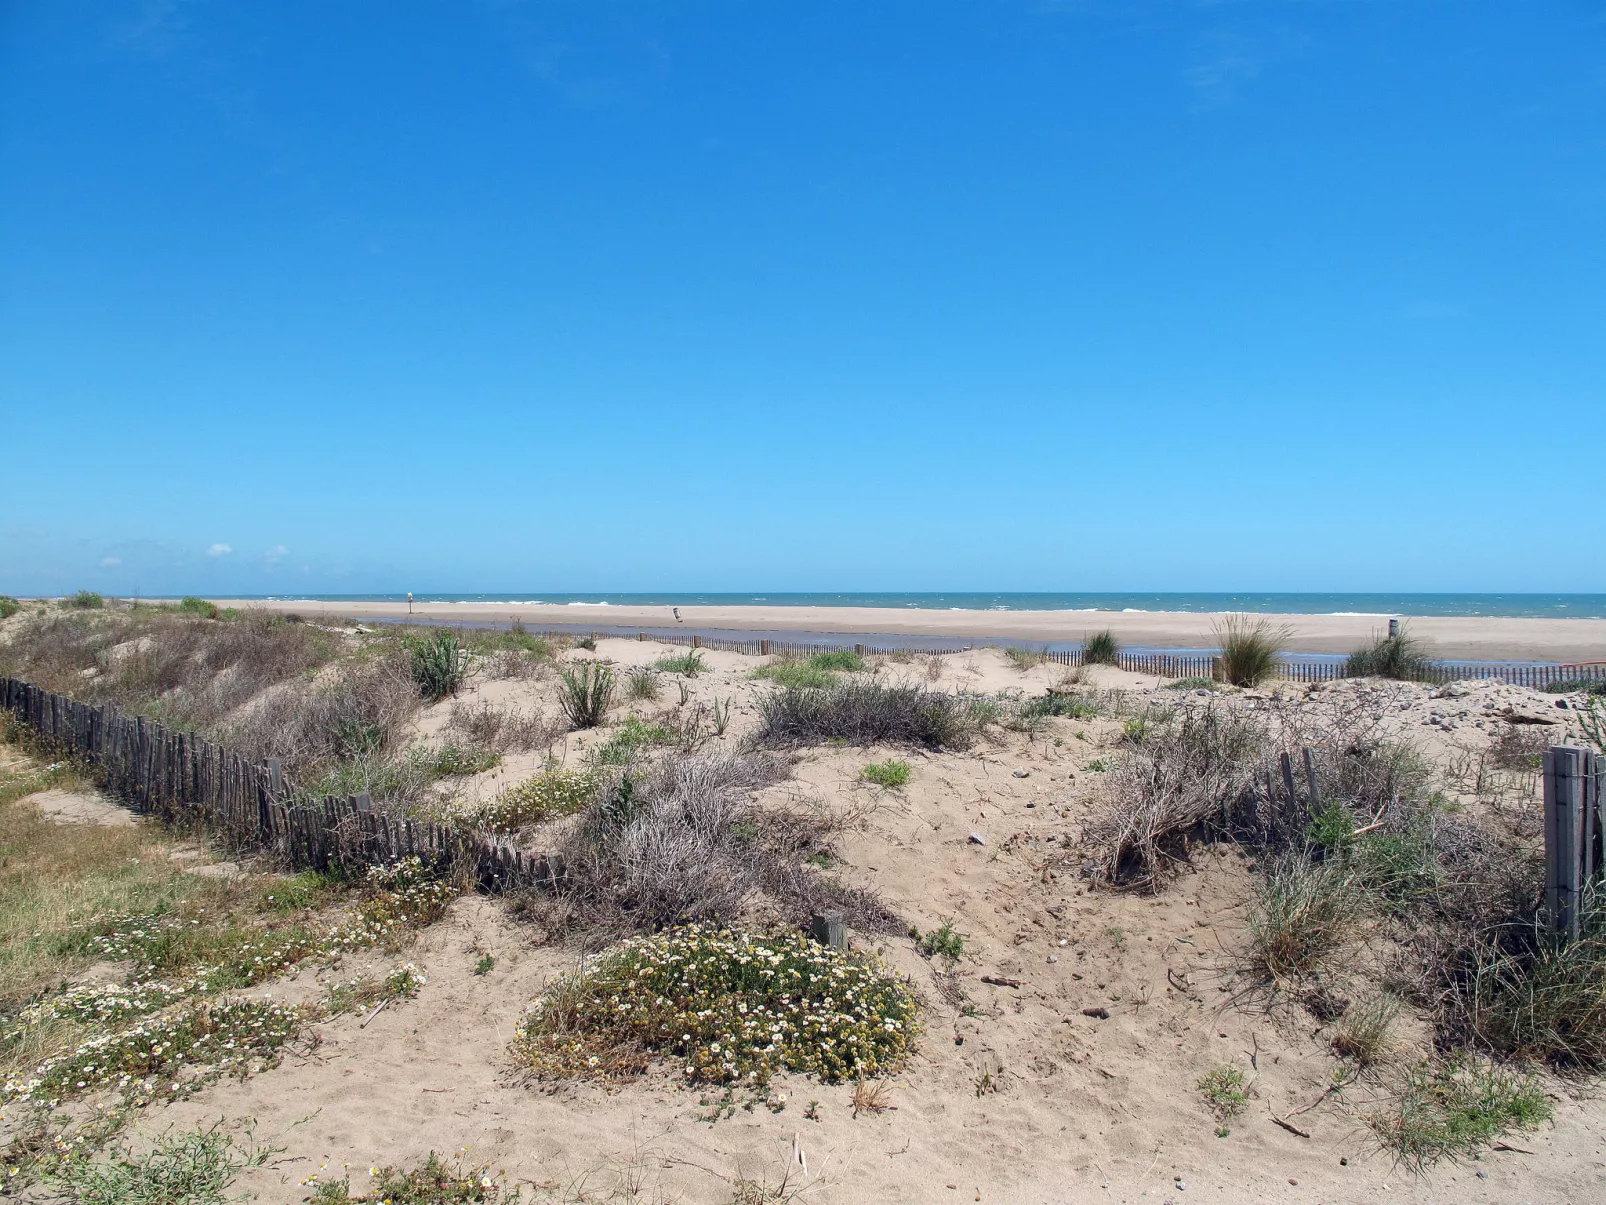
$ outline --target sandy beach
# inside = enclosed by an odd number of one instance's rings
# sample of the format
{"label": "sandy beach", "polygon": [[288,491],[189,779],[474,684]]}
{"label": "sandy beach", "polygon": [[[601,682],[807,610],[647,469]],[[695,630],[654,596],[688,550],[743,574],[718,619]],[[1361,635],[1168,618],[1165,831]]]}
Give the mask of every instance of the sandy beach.
{"label": "sandy beach", "polygon": [[[516,619],[533,628],[567,625],[648,629],[681,626],[692,630],[771,631],[874,634],[1075,643],[1088,633],[1110,628],[1124,645],[1202,649],[1213,646],[1211,630],[1222,615],[1176,612],[1000,611],[835,607],[681,606],[679,626],[669,607],[537,605],[514,603],[415,603],[411,609],[412,619],[505,623]],[[1572,662],[1606,660],[1606,620],[1422,616],[1408,619],[1408,629],[1434,658],[1480,661]],[[1291,628],[1290,652],[1345,654],[1387,626],[1386,616],[1285,614],[1266,617]],[[409,617],[406,603],[235,600],[214,599],[218,606],[268,609],[302,615],[396,620]]]}

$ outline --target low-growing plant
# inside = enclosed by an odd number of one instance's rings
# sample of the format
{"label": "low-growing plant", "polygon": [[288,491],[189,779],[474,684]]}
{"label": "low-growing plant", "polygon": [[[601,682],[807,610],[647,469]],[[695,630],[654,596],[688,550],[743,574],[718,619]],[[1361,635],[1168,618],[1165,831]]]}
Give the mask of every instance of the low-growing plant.
{"label": "low-growing plant", "polygon": [[431,702],[456,693],[468,676],[469,666],[469,655],[456,634],[446,630],[440,630],[427,637],[410,640],[408,646],[411,657],[411,673],[421,695]]}
{"label": "low-growing plant", "polygon": [[716,736],[723,737],[728,729],[732,716],[733,698],[728,698],[722,701],[716,697],[712,700],[711,708],[712,722]]}
{"label": "low-growing plant", "polygon": [[811,654],[806,663],[815,669],[845,672],[863,672],[867,667],[864,659],[857,651],[842,649]]}
{"label": "low-growing plant", "polygon": [[1091,719],[1100,714],[1100,708],[1094,697],[1087,693],[1078,691],[1051,691],[1047,694],[1028,699],[1021,709],[1022,717],[1029,719],[1059,717],[1077,719]]}
{"label": "low-growing plant", "polygon": [[692,649],[681,654],[669,655],[659,658],[654,667],[664,672],[694,678],[707,670],[706,660],[701,650]]}
{"label": "low-growing plant", "polygon": [[1119,665],[1120,645],[1112,630],[1108,628],[1101,632],[1085,638],[1082,647],[1082,663],[1087,664]]}
{"label": "low-growing plant", "polygon": [[1432,667],[1419,642],[1409,634],[1406,625],[1402,624],[1397,632],[1391,635],[1375,635],[1371,643],[1351,652],[1347,660],[1346,673],[1348,677],[1380,677],[1401,680],[1420,680],[1429,676]]}
{"label": "low-growing plant", "polygon": [[195,615],[202,618],[211,619],[218,619],[219,611],[215,604],[195,596],[185,596],[177,606],[179,611]]}
{"label": "low-growing plant", "polygon": [[834,671],[817,667],[803,661],[777,661],[753,670],[752,677],[770,681],[781,687],[789,689],[824,688],[838,681]]}
{"label": "low-growing plant", "polygon": [[642,1053],[675,1059],[688,1082],[763,1084],[781,1070],[817,1075],[823,1081],[874,1078],[898,1069],[911,1052],[920,1029],[917,1000],[910,987],[888,973],[872,955],[826,948],[799,934],[760,935],[692,926],[626,940],[605,950],[539,998],[521,1025],[514,1053],[542,1076],[625,1076],[644,1068]]}
{"label": "low-growing plant", "polygon": [[1196,1086],[1217,1118],[1224,1122],[1235,1117],[1243,1112],[1248,1102],[1248,1083],[1242,1069],[1230,1064],[1211,1069],[1197,1081]]}
{"label": "low-growing plant", "polygon": [[[1591,695],[1606,695],[1606,677],[1594,678],[1576,677],[1552,680],[1541,689],[1549,693],[1562,694],[1579,692]],[[6,600],[0,595],[0,619],[6,616],[5,608]]]}
{"label": "low-growing plant", "polygon": [[604,743],[596,747],[591,754],[592,760],[599,765],[612,766],[629,765],[643,748],[672,743],[677,735],[665,726],[644,721],[632,713],[620,727],[613,732]]}
{"label": "low-growing plant", "polygon": [[371,1170],[370,1190],[357,1196],[352,1196],[349,1176],[320,1181],[312,1178],[307,1182],[314,1192],[305,1199],[313,1205],[346,1205],[359,1202],[389,1205],[512,1205],[520,1199],[520,1191],[516,1187],[509,1193],[500,1174],[493,1174],[489,1166],[469,1166],[460,1161],[449,1162],[431,1150],[424,1162],[407,1169],[389,1165]]}
{"label": "low-growing plant", "polygon": [[1181,690],[1208,690],[1213,692],[1221,690],[1221,684],[1212,678],[1200,677],[1187,677],[1166,684],[1166,689]]}
{"label": "low-growing plant", "polygon": [[7,595],[0,595],[0,620],[8,619],[19,612],[22,608],[21,603],[14,597]]}
{"label": "low-growing plant", "polygon": [[1606,917],[1592,907],[1586,914],[1578,940],[1558,943],[1536,922],[1509,926],[1505,934],[1492,934],[1470,952],[1471,967],[1456,1003],[1467,1035],[1483,1048],[1504,1054],[1545,1061],[1560,1067],[1596,1070],[1606,1066]]}
{"label": "low-growing plant", "polygon": [[593,728],[601,724],[611,704],[615,685],[612,668],[589,661],[575,667],[566,667],[560,670],[563,687],[559,704],[575,729]]}
{"label": "low-growing plant", "polygon": [[898,788],[906,785],[910,777],[910,767],[907,762],[896,759],[889,759],[885,762],[868,764],[861,769],[860,777],[864,780],[887,789]]}
{"label": "low-growing plant", "polygon": [[464,819],[477,826],[496,832],[512,832],[529,825],[573,814],[587,807],[595,798],[601,779],[594,769],[574,770],[551,764],[542,771],[503,791],[488,803],[463,814]]}
{"label": "low-growing plant", "polygon": [[917,949],[927,958],[942,957],[951,962],[957,962],[964,952],[964,936],[953,927],[953,918],[947,918],[942,921],[938,928],[922,935],[915,929],[911,927],[911,934],[915,940]]}
{"label": "low-growing plant", "polygon": [[597,642],[594,636],[587,635],[577,639],[573,642],[573,647],[584,651],[595,652],[597,648]]}
{"label": "low-growing plant", "polygon": [[501,762],[501,755],[491,750],[448,742],[438,747],[421,747],[417,755],[428,767],[431,773],[441,777],[474,775],[493,768]]}
{"label": "low-growing plant", "polygon": [[1214,626],[1214,634],[1220,649],[1216,662],[1218,676],[1229,685],[1252,688],[1276,673],[1280,662],[1280,656],[1291,638],[1291,630],[1264,617],[1252,618],[1246,615],[1233,614],[1225,617]]}
{"label": "low-growing plant", "polygon": [[169,1129],[157,1136],[148,1149],[138,1155],[129,1144],[118,1145],[98,1159],[81,1152],[64,1159],[49,1180],[67,1191],[78,1205],[222,1205],[228,1198],[224,1194],[240,1171],[265,1164],[275,1151],[271,1149],[240,1146],[217,1125],[176,1133]]}
{"label": "low-growing plant", "polygon": [[81,590],[63,599],[60,605],[64,609],[90,610],[104,608],[104,598],[98,593],[87,590]]}
{"label": "low-growing plant", "polygon": [[1540,1085],[1531,1076],[1462,1054],[1445,1061],[1424,1061],[1411,1068],[1401,1089],[1386,1105],[1364,1117],[1382,1146],[1411,1166],[1422,1170],[1445,1158],[1471,1157],[1509,1131],[1531,1129],[1552,1116],[1552,1108]]}

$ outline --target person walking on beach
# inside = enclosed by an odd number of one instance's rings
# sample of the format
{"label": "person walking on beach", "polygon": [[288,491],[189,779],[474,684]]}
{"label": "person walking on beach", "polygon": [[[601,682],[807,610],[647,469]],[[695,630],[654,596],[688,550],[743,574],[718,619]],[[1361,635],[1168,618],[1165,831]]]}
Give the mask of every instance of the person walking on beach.
{"label": "person walking on beach", "polygon": [[683,622],[678,607],[672,607],[672,611],[678,624]]}

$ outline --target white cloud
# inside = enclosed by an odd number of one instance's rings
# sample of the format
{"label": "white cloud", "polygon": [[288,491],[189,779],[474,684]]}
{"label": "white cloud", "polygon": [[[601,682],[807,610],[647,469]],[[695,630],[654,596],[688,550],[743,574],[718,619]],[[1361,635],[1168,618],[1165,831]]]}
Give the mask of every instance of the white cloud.
{"label": "white cloud", "polygon": [[121,558],[113,556],[102,557],[99,563],[102,567],[113,567],[121,564]]}
{"label": "white cloud", "polygon": [[207,549],[207,555],[213,557],[220,557],[228,555],[233,552],[230,545],[226,543],[215,543]]}
{"label": "white cloud", "polygon": [[282,544],[271,549],[264,553],[264,559],[272,563],[276,563],[288,555],[288,549]]}

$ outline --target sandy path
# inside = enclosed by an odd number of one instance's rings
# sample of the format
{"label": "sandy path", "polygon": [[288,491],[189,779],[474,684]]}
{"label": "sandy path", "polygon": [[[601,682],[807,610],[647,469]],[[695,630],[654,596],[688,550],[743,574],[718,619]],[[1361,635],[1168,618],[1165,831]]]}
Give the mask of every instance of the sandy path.
{"label": "sandy path", "polygon": [[[861,633],[1073,642],[1108,626],[1124,644],[1170,648],[1212,647],[1211,628],[1220,615],[1172,612],[1109,612],[933,610],[842,607],[687,606],[679,609],[688,629]],[[1606,619],[1479,618],[1426,616],[1409,619],[1409,628],[1433,656],[1452,659],[1543,662],[1606,660]],[[515,604],[416,603],[412,618],[505,623],[515,618],[536,629],[552,625],[660,628],[677,626],[669,607],[557,606]],[[1292,652],[1346,653],[1387,625],[1385,617],[1329,615],[1267,615],[1268,620],[1293,628]],[[218,606],[253,607],[301,614],[396,619],[409,615],[406,603],[231,600],[218,599]]]}

